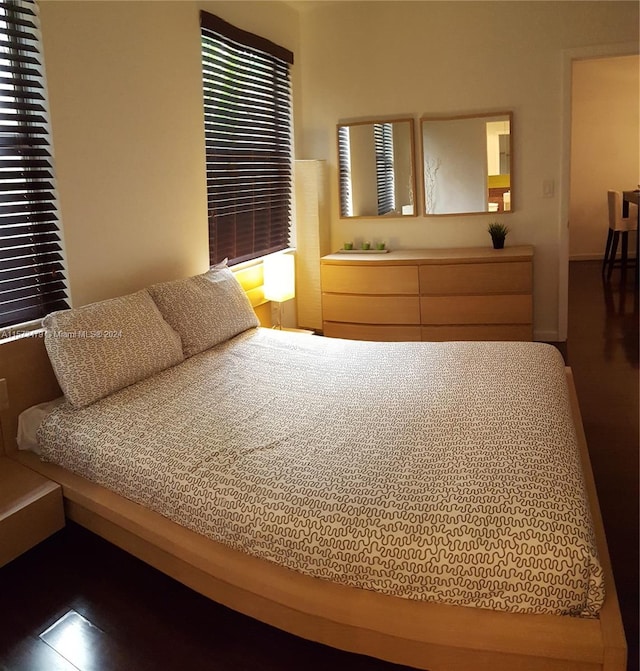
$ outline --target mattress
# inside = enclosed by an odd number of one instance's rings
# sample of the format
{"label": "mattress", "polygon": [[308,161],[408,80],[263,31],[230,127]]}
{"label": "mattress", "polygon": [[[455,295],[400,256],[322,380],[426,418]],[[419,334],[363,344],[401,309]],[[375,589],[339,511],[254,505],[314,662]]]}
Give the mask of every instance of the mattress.
{"label": "mattress", "polygon": [[256,328],[79,410],[65,403],[51,409],[36,432],[41,456],[224,545],[317,578],[404,598],[513,612],[596,616],[604,599],[603,577],[597,554],[569,402],[563,359],[554,347],[533,343],[373,343],[314,337]]}

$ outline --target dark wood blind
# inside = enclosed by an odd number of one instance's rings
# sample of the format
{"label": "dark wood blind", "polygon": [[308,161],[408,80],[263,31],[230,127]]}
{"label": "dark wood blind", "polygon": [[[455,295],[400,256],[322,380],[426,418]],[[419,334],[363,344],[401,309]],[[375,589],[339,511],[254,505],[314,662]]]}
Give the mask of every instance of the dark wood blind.
{"label": "dark wood blind", "polygon": [[206,12],[201,12],[201,28],[210,260],[213,265],[227,257],[232,264],[288,248],[291,213],[291,97],[289,67],[293,62],[293,53],[263,38],[241,30]]}
{"label": "dark wood blind", "polygon": [[352,189],[351,174],[350,147],[350,131],[348,126],[340,126],[338,130],[338,150],[339,172],[340,198],[341,217],[349,217],[353,215]]}
{"label": "dark wood blind", "polygon": [[385,215],[395,210],[395,184],[393,150],[393,125],[389,123],[376,123],[374,126],[374,137],[376,164],[377,193],[378,215]]}
{"label": "dark wood blind", "polygon": [[48,116],[41,55],[38,18],[35,2],[28,0],[2,0],[0,7],[0,327],[37,319],[54,310],[67,308],[67,292],[53,179],[54,175],[48,128]]}

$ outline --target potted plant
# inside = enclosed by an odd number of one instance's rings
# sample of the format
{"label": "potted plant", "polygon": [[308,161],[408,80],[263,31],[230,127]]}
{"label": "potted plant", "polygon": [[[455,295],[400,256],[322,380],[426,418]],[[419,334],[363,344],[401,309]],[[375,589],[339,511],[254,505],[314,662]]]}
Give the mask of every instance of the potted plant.
{"label": "potted plant", "polygon": [[508,227],[502,223],[494,222],[488,225],[488,231],[491,236],[494,249],[500,249],[504,248],[504,244],[506,236],[509,231]]}

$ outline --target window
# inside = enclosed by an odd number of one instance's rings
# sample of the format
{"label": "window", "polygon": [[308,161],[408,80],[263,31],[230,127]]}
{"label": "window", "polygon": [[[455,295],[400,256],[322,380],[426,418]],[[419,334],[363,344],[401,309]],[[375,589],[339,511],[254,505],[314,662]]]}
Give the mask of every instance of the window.
{"label": "window", "polygon": [[48,130],[48,114],[44,81],[36,3],[32,0],[1,0],[0,8],[0,328],[36,319],[54,310],[67,308],[67,292],[53,179],[53,163]]}
{"label": "window", "polygon": [[226,258],[235,263],[271,253],[288,247],[291,215],[291,99],[289,67],[293,62],[293,53],[265,39],[241,30],[206,12],[201,12],[201,27],[210,261],[215,264]]}

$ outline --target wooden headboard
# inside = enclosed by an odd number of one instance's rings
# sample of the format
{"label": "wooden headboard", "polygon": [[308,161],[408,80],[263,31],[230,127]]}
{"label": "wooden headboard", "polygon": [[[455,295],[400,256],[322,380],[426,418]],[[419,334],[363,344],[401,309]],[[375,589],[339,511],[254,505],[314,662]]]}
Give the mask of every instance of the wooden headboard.
{"label": "wooden headboard", "polygon": [[3,454],[10,454],[17,449],[16,440],[18,416],[23,410],[33,405],[59,397],[62,393],[56,379],[44,345],[44,332],[40,330],[28,335],[0,342],[0,385],[4,385],[2,395],[4,401],[0,407],[0,422]]}
{"label": "wooden headboard", "polygon": [[[62,394],[49,360],[44,343],[44,331],[38,330],[24,336],[4,341],[0,340],[0,456],[17,451],[16,435],[19,414],[30,406],[57,398]],[[262,326],[271,326],[270,315],[270,303],[264,299],[263,284],[263,270],[262,263],[255,263],[233,272],[247,295]]]}

